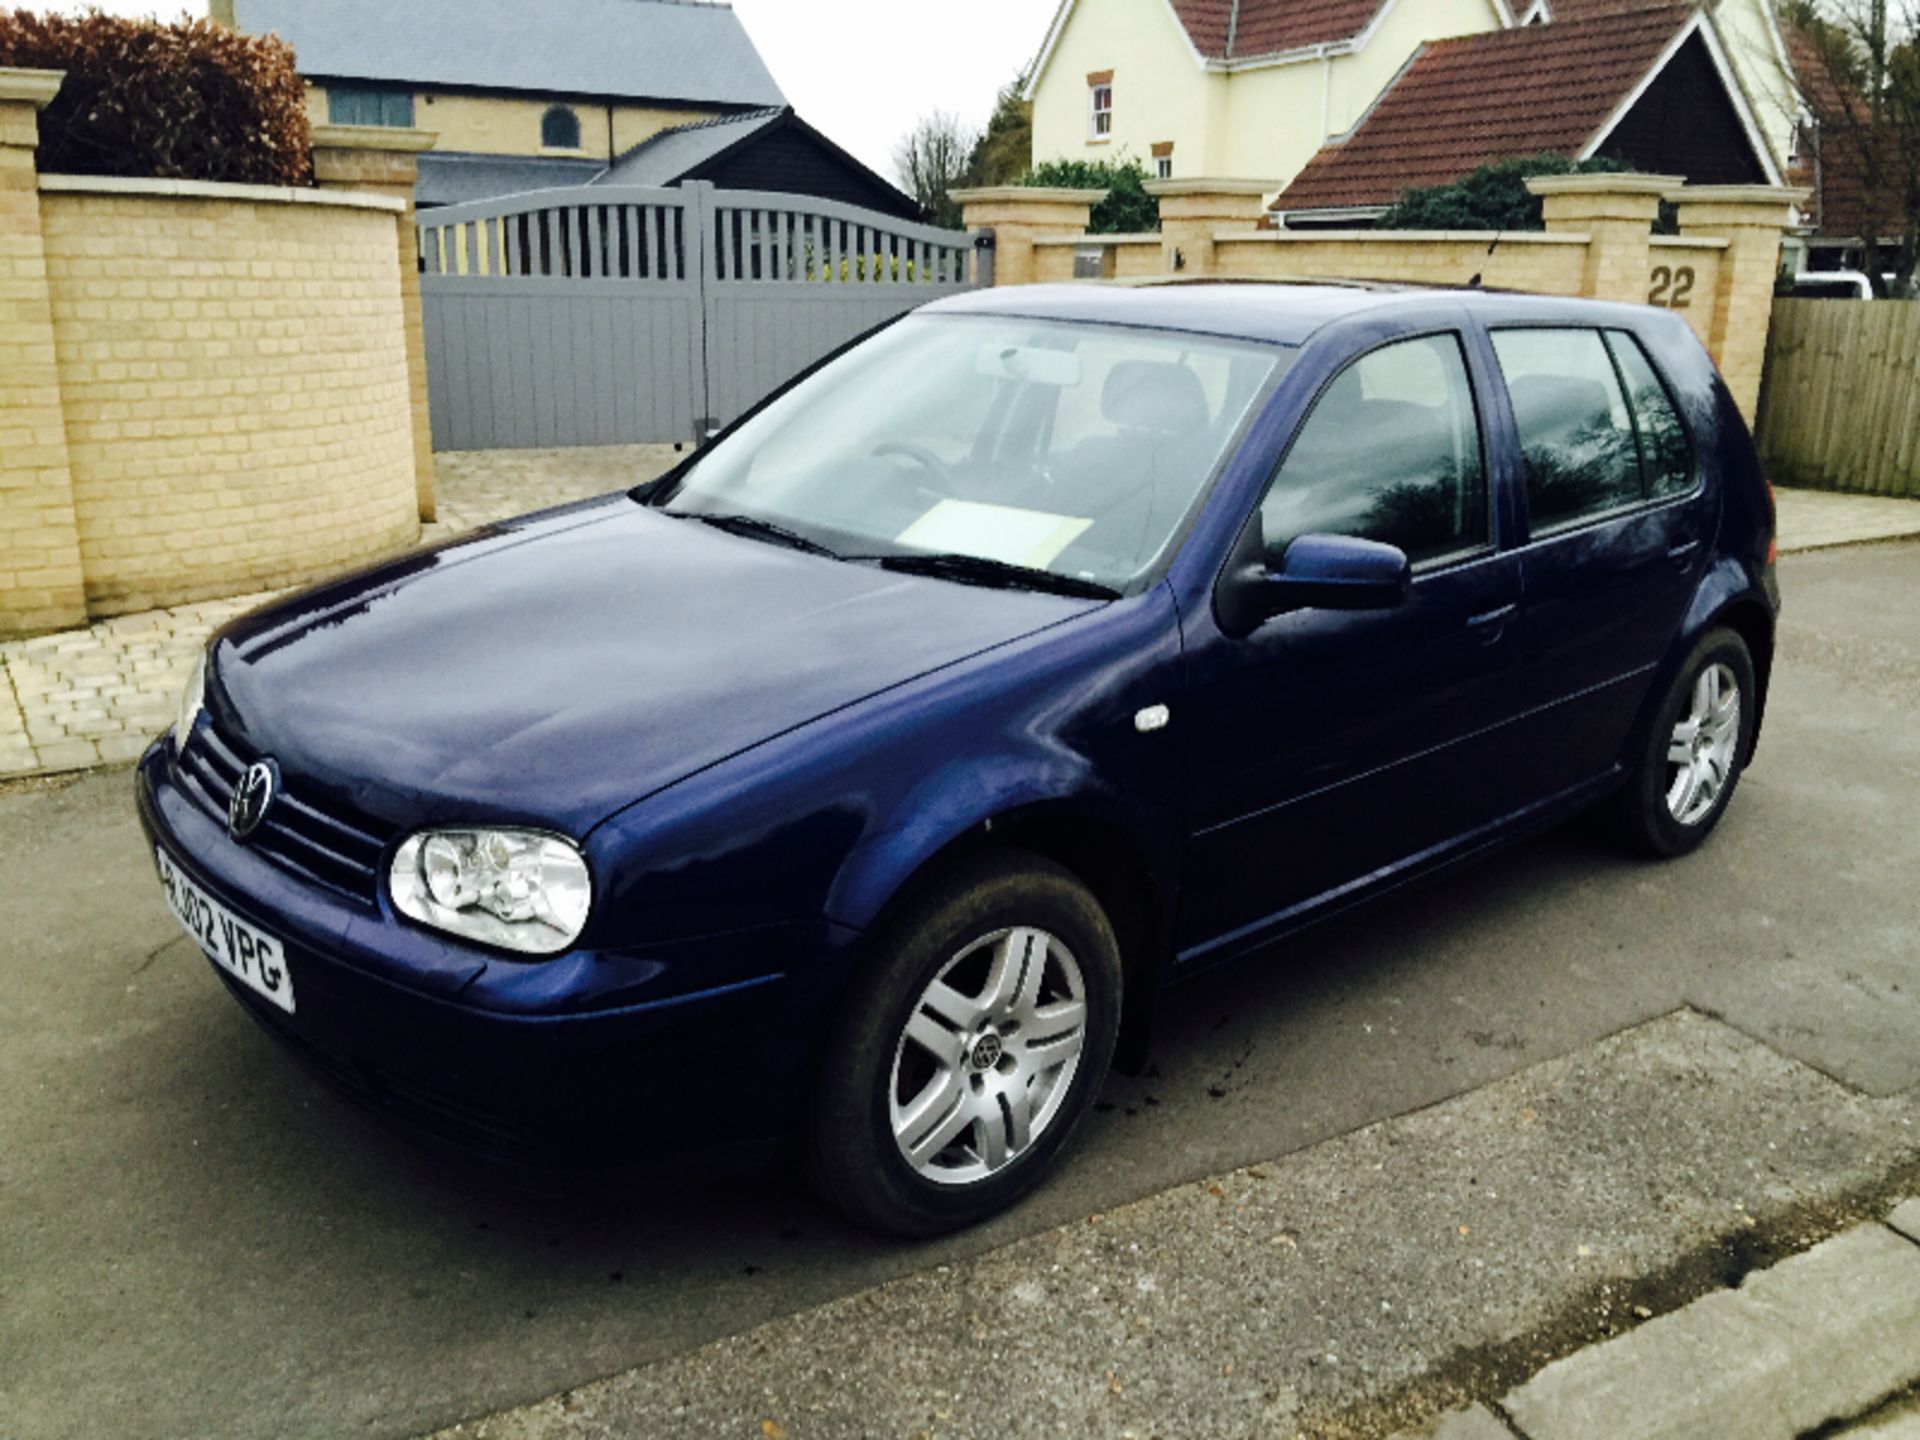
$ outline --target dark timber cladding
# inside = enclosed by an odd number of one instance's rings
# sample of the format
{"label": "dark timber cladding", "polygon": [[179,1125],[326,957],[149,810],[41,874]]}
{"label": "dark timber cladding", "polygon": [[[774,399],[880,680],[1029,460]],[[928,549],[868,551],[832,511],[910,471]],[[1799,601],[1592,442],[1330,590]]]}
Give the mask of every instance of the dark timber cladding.
{"label": "dark timber cladding", "polygon": [[1681,175],[1694,184],[1763,183],[1767,177],[1754,154],[1737,113],[1700,34],[1691,36],[1613,130],[1598,153],[1618,158],[1647,173]]}
{"label": "dark timber cladding", "polygon": [[837,201],[905,220],[921,219],[916,203],[783,105],[665,129],[621,155],[595,183],[663,187],[700,179],[727,190],[776,191]]}

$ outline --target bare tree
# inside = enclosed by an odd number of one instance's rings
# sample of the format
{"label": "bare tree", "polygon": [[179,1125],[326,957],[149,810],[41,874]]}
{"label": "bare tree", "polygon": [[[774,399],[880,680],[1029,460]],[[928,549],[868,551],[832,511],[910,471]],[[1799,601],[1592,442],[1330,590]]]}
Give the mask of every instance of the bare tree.
{"label": "bare tree", "polygon": [[935,111],[920,118],[909,133],[896,143],[893,155],[898,180],[934,223],[957,228],[959,221],[958,207],[948,197],[948,191],[960,184],[978,136],[951,112]]}
{"label": "bare tree", "polygon": [[1863,253],[1862,266],[1880,293],[1907,294],[1920,258],[1920,0],[1807,0],[1787,0],[1783,7],[1803,113],[1802,148],[1813,166],[1822,230],[1857,229]]}

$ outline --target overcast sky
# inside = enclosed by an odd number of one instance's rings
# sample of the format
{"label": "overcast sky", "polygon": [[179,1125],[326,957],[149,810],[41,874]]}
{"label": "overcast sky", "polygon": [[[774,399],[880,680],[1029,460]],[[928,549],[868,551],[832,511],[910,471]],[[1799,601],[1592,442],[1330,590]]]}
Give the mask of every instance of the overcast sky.
{"label": "overcast sky", "polygon": [[[804,118],[891,179],[891,147],[922,113],[936,109],[950,110],[975,126],[984,124],[997,88],[1015,75],[1039,47],[1056,6],[1053,0],[809,0],[732,0],[781,88]],[[205,0],[102,0],[101,8],[121,14],[174,16],[205,13]],[[63,2],[46,8],[79,10],[83,4]]]}

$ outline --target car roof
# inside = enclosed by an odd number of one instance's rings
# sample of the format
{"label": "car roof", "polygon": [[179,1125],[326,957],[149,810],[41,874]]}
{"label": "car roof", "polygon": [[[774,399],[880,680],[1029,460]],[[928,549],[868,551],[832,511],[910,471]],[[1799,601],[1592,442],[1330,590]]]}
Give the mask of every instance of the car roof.
{"label": "car roof", "polygon": [[1216,281],[1199,279],[1023,285],[974,291],[933,302],[922,313],[1001,315],[1182,331],[1296,347],[1327,325],[1358,316],[1398,309],[1472,307],[1490,319],[1589,324],[1619,323],[1634,307],[1564,297],[1527,295],[1474,288],[1415,287],[1363,281]]}

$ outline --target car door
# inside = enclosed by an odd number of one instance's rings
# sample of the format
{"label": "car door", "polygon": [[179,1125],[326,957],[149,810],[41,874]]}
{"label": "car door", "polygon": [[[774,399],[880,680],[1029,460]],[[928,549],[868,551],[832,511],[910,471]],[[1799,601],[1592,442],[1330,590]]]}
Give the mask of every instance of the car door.
{"label": "car door", "polygon": [[1513,757],[1549,794],[1604,775],[1621,757],[1626,738],[1699,580],[1718,515],[1677,410],[1642,347],[1627,330],[1590,328],[1497,327],[1488,333],[1508,395],[1523,462],[1528,543],[1520,550],[1522,605],[1516,625],[1522,719],[1513,736]]}
{"label": "car door", "polygon": [[1366,612],[1302,609],[1275,616],[1242,637],[1224,634],[1211,614],[1187,619],[1189,823],[1178,939],[1187,961],[1244,947],[1308,910],[1505,812],[1512,795],[1491,730],[1513,713],[1513,649],[1509,628],[1520,595],[1517,563],[1500,552],[1474,378],[1480,362],[1453,330],[1388,341],[1351,361],[1323,387],[1251,518],[1271,567],[1300,534],[1338,534],[1386,541],[1406,551],[1415,568],[1410,596],[1398,607]]}

